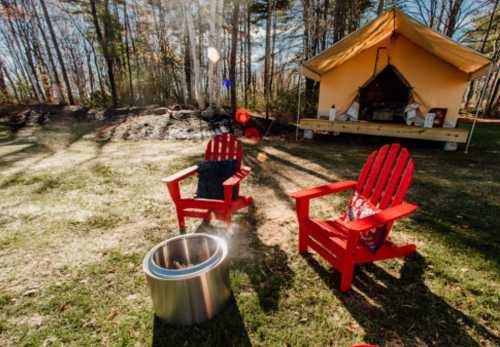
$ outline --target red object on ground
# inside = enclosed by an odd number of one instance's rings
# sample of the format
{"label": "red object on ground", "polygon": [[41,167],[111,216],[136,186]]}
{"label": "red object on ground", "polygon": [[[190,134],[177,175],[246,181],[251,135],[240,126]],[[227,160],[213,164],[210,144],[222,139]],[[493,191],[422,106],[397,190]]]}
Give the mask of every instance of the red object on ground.
{"label": "red object on ground", "polygon": [[[333,183],[293,193],[291,196],[296,199],[296,209],[299,225],[299,253],[305,254],[309,247],[319,254],[341,273],[340,291],[349,291],[352,282],[355,264],[365,263],[397,257],[403,257],[415,251],[417,247],[413,244],[398,246],[387,240],[388,235],[395,220],[406,216],[415,211],[418,206],[402,201],[411,183],[414,164],[407,150],[398,144],[384,146],[369,156],[361,171],[358,181],[348,181]],[[377,206],[382,211],[357,220],[347,222],[341,219],[334,220],[316,220],[309,217],[310,200],[326,195],[348,190],[353,189]],[[370,229],[384,227],[386,231],[380,247],[374,254],[360,242],[360,234]]]}
{"label": "red object on ground", "polygon": [[190,167],[175,174],[163,179],[166,184],[173,201],[176,207],[178,222],[181,232],[185,232],[185,217],[201,218],[208,220],[213,218],[230,223],[232,219],[232,213],[251,204],[253,200],[249,197],[238,196],[238,198],[233,200],[232,195],[233,189],[239,192],[239,183],[251,172],[250,168],[242,165],[242,159],[243,155],[242,146],[235,136],[227,133],[216,136],[208,143],[205,154],[205,160],[237,160],[237,172],[223,183],[224,187],[224,200],[193,198],[185,198],[181,197],[180,182],[184,179],[197,173],[197,166]]}
{"label": "red object on ground", "polygon": [[246,125],[249,122],[250,118],[250,113],[247,109],[241,108],[239,108],[236,113],[235,116],[236,121],[240,124],[242,125]]}
{"label": "red object on ground", "polygon": [[244,134],[245,138],[258,142],[260,140],[260,136],[261,137],[259,132],[258,129],[254,128],[247,128],[244,130]]}

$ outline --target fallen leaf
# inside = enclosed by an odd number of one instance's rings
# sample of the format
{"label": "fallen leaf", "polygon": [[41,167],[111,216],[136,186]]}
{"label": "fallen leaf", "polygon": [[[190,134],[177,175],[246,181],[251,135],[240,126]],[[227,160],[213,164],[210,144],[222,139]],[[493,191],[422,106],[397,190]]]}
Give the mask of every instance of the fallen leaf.
{"label": "fallen leaf", "polygon": [[63,303],[59,308],[59,312],[62,312],[69,308],[70,305],[67,303]]}
{"label": "fallen leaf", "polygon": [[119,312],[115,309],[112,309],[111,311],[106,318],[106,320],[112,320],[118,313]]}

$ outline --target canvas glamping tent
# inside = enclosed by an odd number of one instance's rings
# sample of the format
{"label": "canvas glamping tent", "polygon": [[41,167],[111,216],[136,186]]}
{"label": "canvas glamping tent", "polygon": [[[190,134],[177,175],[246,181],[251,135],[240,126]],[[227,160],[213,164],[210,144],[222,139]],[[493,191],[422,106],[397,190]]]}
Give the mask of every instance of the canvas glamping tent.
{"label": "canvas glamping tent", "polygon": [[[330,121],[319,119],[300,119],[300,128],[321,131],[328,131],[414,138],[442,141],[453,143],[464,143],[467,138],[467,130],[455,129],[460,105],[468,81],[486,74],[491,61],[484,56],[455,42],[447,37],[418,22],[397,9],[393,9],[386,12],[366,26],[351,34],[316,56],[303,63],[301,71],[306,77],[320,82],[318,115],[328,115],[331,106],[335,105],[338,114],[346,112],[355,100],[359,105],[359,119],[367,122]],[[426,128],[405,125],[404,110],[409,103],[416,103],[420,112],[423,116],[431,109],[446,109],[444,128]]]}

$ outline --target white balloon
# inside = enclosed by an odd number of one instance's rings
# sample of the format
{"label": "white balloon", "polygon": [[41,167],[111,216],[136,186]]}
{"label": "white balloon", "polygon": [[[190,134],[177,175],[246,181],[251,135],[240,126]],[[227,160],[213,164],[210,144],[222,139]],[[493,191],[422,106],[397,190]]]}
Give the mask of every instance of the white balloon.
{"label": "white balloon", "polygon": [[215,63],[219,61],[220,59],[220,54],[216,48],[212,47],[208,47],[207,52],[208,59],[213,63]]}

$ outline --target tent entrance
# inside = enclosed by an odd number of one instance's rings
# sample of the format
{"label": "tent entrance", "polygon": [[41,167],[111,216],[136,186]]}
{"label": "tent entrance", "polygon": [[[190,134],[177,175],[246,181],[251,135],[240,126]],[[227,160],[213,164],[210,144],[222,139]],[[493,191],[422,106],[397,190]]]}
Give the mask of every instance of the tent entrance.
{"label": "tent entrance", "polygon": [[394,66],[389,64],[377,74],[368,80],[360,89],[359,95],[360,97],[360,111],[359,118],[360,120],[385,122],[404,123],[404,110],[409,102],[411,93],[411,86],[401,74]]}

